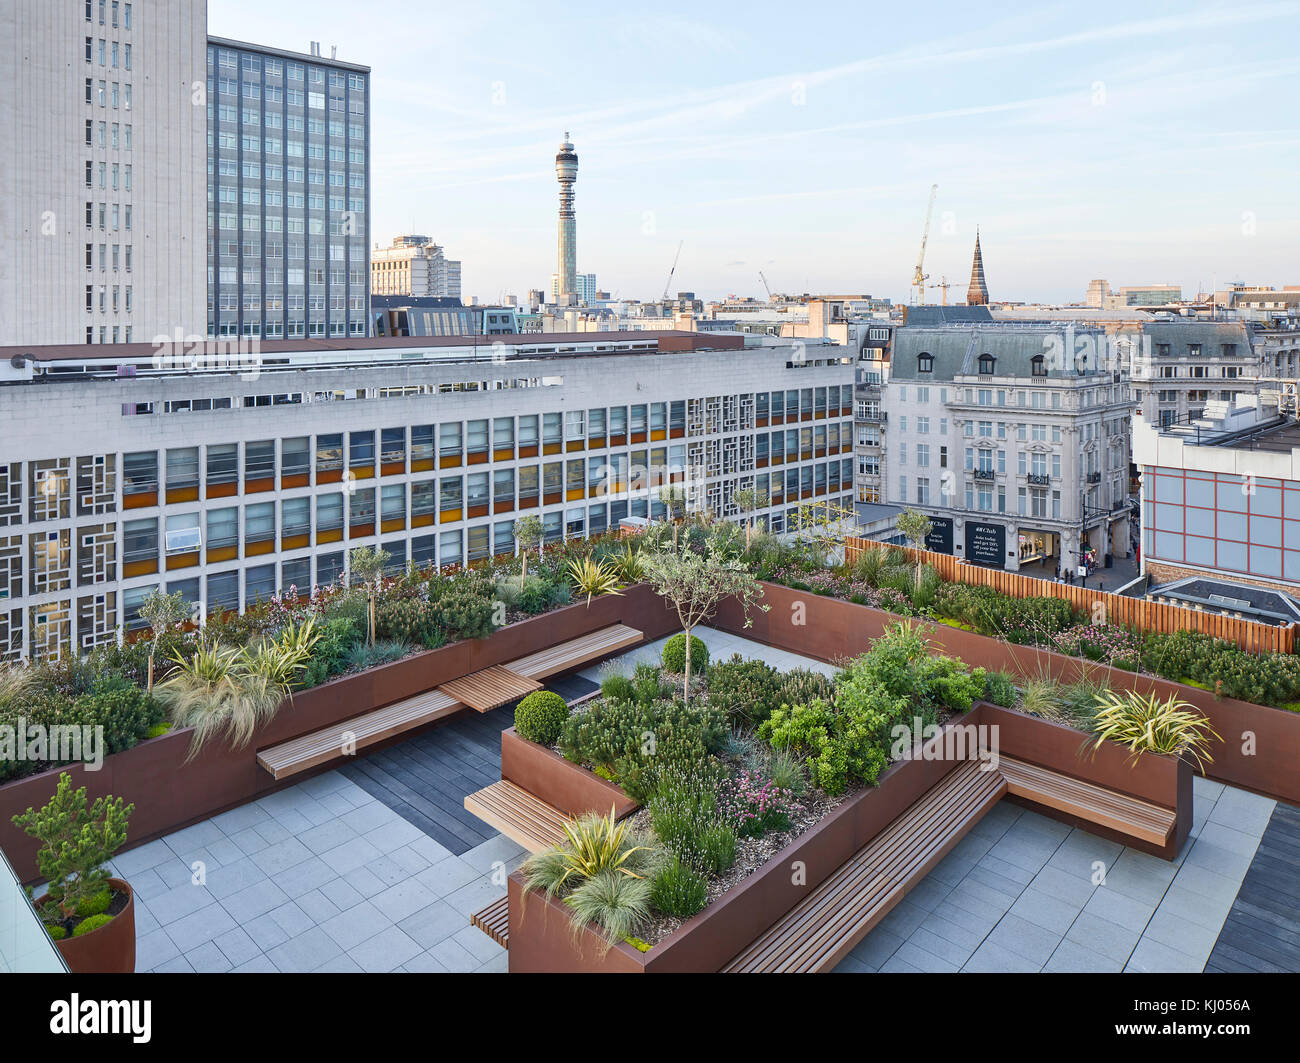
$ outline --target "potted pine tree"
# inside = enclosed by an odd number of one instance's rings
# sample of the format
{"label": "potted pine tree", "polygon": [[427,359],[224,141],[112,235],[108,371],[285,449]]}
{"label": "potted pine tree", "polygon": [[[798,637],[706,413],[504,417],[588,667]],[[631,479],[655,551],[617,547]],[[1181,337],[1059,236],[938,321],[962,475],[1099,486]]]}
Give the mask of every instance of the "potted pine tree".
{"label": "potted pine tree", "polygon": [[56,792],[46,806],[13,817],[13,823],[41,842],[36,865],[48,882],[44,895],[34,902],[38,913],[72,973],[134,973],[136,935],[132,889],[125,881],[110,876],[104,865],[126,840],[128,819],[135,805],[123,806],[121,798],[99,797],[90,805],[85,786],[73,791],[69,773],[61,773]]}

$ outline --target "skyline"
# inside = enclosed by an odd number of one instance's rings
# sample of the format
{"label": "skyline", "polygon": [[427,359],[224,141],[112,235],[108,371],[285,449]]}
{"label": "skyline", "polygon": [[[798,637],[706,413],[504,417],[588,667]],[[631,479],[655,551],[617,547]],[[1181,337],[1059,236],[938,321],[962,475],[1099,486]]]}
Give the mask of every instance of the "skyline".
{"label": "skyline", "polygon": [[657,298],[680,240],[684,244],[673,287],[702,295],[761,294],[760,269],[775,291],[863,292],[904,301],[919,245],[930,183],[940,185],[925,263],[933,285],[944,276],[960,292],[968,278],[977,224],[992,300],[1079,301],[1092,277],[1118,285],[1174,283],[1191,293],[1238,279],[1254,284],[1296,284],[1287,254],[1300,234],[1291,206],[1300,135],[1266,110],[1300,66],[1279,30],[1300,26],[1300,4],[1206,5],[1133,17],[1117,4],[1098,5],[1085,23],[1059,5],[1044,5],[982,27],[930,37],[931,26],[965,25],[954,5],[929,6],[922,13],[818,4],[794,20],[772,4],[750,7],[744,23],[680,6],[631,18],[581,3],[559,24],[518,3],[437,14],[409,4],[386,4],[384,16],[357,25],[350,6],[323,0],[306,31],[296,6],[268,12],[246,0],[210,0],[209,32],[238,38],[255,19],[259,40],[305,53],[311,38],[372,69],[372,248],[403,232],[427,232],[464,263],[464,291],[488,300],[548,284],[554,268],[554,151],[566,128],[583,162],[577,190],[579,272],[596,272],[602,288],[626,297]]}

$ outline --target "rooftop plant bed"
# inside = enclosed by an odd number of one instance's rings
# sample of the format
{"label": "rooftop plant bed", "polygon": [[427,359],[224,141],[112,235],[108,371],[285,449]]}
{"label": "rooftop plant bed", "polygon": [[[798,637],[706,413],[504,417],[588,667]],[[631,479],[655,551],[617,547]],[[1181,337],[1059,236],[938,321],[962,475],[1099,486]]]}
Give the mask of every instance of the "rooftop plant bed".
{"label": "rooftop plant bed", "polygon": [[[511,970],[629,969],[715,970],[799,899],[780,884],[797,854],[810,847],[823,878],[954,766],[910,758],[917,736],[962,720],[984,699],[1019,705],[1023,694],[1014,679],[937,653],[916,625],[896,624],[831,679],[813,672],[782,673],[759,661],[698,662],[703,676],[687,690],[676,657],[660,669],[640,664],[632,676],[608,676],[599,697],[538,739],[553,740],[559,754],[616,783],[643,808],[621,824],[612,814],[588,813],[572,821],[569,839],[527,861],[511,884]],[[1066,718],[1043,690],[1029,707],[1052,718],[1041,720],[1013,709],[1006,719],[1021,736],[1047,728],[1050,739],[1022,740],[1046,767],[1085,779],[1098,769],[1107,786],[1190,813],[1190,774],[1179,758],[1186,752],[1207,754],[1210,737],[1200,716],[1171,705],[1148,739],[1141,705],[1122,697],[1107,711],[1104,691],[1067,690],[1053,696],[1096,701],[1098,712]],[[571,925],[567,939],[554,927],[558,919]],[[1128,752],[1106,736],[1131,742]]]}
{"label": "rooftop plant bed", "polygon": [[[352,552],[353,585],[330,584],[300,596],[294,587],[241,613],[213,613],[200,628],[189,623],[190,607],[179,595],[154,594],[140,611],[149,626],[121,644],[99,648],[84,658],[69,657],[28,666],[0,666],[0,724],[103,726],[104,755],[118,753],[174,727],[197,726],[200,740],[207,741],[209,727],[228,728],[241,740],[289,703],[288,696],[445,646],[483,638],[499,629],[638,582],[636,545],[611,538],[554,543],[538,556],[501,558],[478,568],[437,573],[409,566],[401,575],[385,574],[386,554],[363,549]],[[75,761],[31,747],[20,752],[0,745],[0,783]],[[229,713],[209,713],[211,691],[219,682],[245,695],[233,725]]]}
{"label": "rooftop plant bed", "polygon": [[[111,791],[136,804],[130,844],[135,845],[254,798],[277,787],[274,779],[256,764],[256,750],[327,727],[374,708],[384,706],[494,664],[503,663],[621,621],[635,622],[653,639],[671,630],[666,612],[645,584],[624,588],[619,595],[596,596],[588,607],[585,599],[541,616],[518,621],[483,638],[465,640],[329,679],[321,685],[295,693],[255,727],[246,744],[234,744],[223,727],[211,733],[196,749],[194,727],[173,728],[106,757],[100,770],[90,771],[80,763],[66,766],[77,786],[86,786],[94,798]],[[0,843],[25,881],[35,878],[35,843],[10,825],[9,816],[47,800],[61,769],[56,767],[0,784]]]}
{"label": "rooftop plant bed", "polygon": [[757,536],[745,556],[758,577],[796,589],[848,601],[901,615],[923,618],[1018,645],[1028,645],[1202,688],[1219,696],[1300,712],[1300,655],[1276,653],[1248,653],[1230,642],[1196,632],[1142,633],[1074,611],[1068,601],[1050,596],[1022,598],[1007,595],[987,587],[944,581],[931,566],[918,566],[901,551],[881,547],[864,549],[854,564],[833,564],[817,543],[782,544],[770,536]]}

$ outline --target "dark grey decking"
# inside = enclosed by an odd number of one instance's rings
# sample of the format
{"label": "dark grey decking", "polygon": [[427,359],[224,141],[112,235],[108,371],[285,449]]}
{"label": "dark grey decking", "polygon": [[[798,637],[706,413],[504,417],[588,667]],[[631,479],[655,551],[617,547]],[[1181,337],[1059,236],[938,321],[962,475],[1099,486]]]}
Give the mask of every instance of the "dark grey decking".
{"label": "dark grey decking", "polygon": [[1300,809],[1279,803],[1274,811],[1205,968],[1205,972],[1300,972]]}
{"label": "dark grey decking", "polygon": [[[497,832],[463,808],[464,797],[500,780],[500,733],[513,724],[514,704],[482,714],[467,709],[435,727],[398,744],[364,755],[338,769],[343,775],[457,856],[495,836]],[[546,688],[557,692],[571,702],[598,689],[594,683],[575,675],[548,682]]]}

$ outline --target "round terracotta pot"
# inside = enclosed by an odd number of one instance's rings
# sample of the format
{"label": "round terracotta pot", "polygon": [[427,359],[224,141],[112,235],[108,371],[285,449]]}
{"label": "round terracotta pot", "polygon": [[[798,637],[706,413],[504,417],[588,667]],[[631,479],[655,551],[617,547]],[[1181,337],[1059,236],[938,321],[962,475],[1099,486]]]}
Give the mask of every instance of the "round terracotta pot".
{"label": "round terracotta pot", "polygon": [[55,942],[71,973],[135,973],[136,937],[134,915],[134,896],[129,884],[117,878],[109,878],[109,886],[128,895],[125,908],[104,925],[82,936],[71,937]]}

